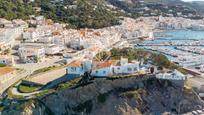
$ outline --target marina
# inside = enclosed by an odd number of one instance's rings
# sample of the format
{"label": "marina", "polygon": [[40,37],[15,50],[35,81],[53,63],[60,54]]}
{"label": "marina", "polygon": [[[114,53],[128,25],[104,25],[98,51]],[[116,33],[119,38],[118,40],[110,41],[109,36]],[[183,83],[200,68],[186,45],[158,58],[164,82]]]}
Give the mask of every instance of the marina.
{"label": "marina", "polygon": [[154,39],[152,40],[147,40],[141,43],[135,45],[135,47],[143,48],[146,50],[152,51],[156,52],[161,53],[167,56],[167,58],[173,62],[174,62],[185,68],[189,68],[194,69],[197,67],[202,67],[203,64],[204,66],[204,31],[200,31],[182,30],[178,30],[174,31],[158,32],[154,33]]}

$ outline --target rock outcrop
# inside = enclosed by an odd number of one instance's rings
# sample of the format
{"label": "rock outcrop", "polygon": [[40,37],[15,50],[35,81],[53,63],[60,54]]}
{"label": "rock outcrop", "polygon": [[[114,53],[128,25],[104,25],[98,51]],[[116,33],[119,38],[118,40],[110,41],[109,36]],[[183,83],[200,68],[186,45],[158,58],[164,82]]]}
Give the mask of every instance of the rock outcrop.
{"label": "rock outcrop", "polygon": [[33,103],[20,112],[20,114],[29,115],[36,115],[43,114],[48,115],[52,114],[57,115],[74,115],[72,114],[81,115],[135,115],[146,114],[165,113],[182,114],[196,109],[199,107],[203,107],[203,105],[195,95],[191,91],[187,91],[180,87],[175,85],[171,82],[166,80],[158,80],[155,78],[127,78],[125,79],[120,79],[112,80],[100,79],[94,80],[91,84],[81,87],[75,87],[75,88],[58,91],[50,95],[44,96],[37,100],[33,101]]}

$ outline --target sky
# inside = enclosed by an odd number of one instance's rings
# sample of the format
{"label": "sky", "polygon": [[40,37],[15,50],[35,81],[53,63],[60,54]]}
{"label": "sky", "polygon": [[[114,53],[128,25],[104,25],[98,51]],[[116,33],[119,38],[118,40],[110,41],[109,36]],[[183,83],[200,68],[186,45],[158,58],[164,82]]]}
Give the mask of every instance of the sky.
{"label": "sky", "polygon": [[204,0],[181,0],[184,1],[188,2],[191,1],[204,1]]}

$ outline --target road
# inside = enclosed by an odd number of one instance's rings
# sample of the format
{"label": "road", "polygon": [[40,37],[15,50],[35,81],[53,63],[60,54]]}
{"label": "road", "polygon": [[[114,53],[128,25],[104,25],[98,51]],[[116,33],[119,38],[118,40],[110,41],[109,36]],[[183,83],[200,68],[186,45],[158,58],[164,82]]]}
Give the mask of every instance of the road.
{"label": "road", "polygon": [[[15,64],[15,67],[18,68],[22,69],[25,71],[16,74],[16,75],[9,77],[12,79],[7,79],[9,80],[5,81],[1,84],[0,85],[0,97],[1,95],[1,94],[13,84],[23,78],[28,77],[36,70],[47,67],[55,65],[55,64],[61,60],[63,59],[56,58],[52,58],[54,59],[46,60],[45,62],[33,64]],[[85,55],[86,54],[88,53],[86,49],[78,52],[77,52],[74,58],[69,60],[68,63],[69,63],[79,58],[83,58]],[[109,50],[113,48],[114,46],[118,47],[127,46],[127,43],[123,41],[121,41],[103,50]],[[12,53],[17,52],[13,50]],[[13,57],[16,59],[19,57]]]}
{"label": "road", "polygon": [[56,58],[49,60],[45,62],[33,64],[16,64],[15,67],[18,68],[23,69],[23,71],[18,72],[12,76],[9,77],[11,78],[6,81],[3,81],[0,85],[0,94],[1,94],[8,88],[13,84],[19,80],[21,79],[29,76],[36,70],[47,67],[55,65],[59,60],[60,62],[59,58]]}
{"label": "road", "polygon": [[[66,74],[66,68],[62,68],[58,69],[48,72],[38,75],[32,78],[31,79],[32,82],[38,83],[44,85],[51,81],[52,81],[61,77]],[[18,88],[14,87],[11,89],[12,94],[16,95],[20,95],[26,97],[32,96],[32,95],[40,93],[42,91],[38,91],[30,93],[21,93],[16,89]]]}
{"label": "road", "polygon": [[13,90],[11,90],[14,95],[20,95],[26,97],[28,97],[32,95],[40,93],[42,91],[38,91],[30,93],[20,93],[15,86],[14,88],[11,89]]}

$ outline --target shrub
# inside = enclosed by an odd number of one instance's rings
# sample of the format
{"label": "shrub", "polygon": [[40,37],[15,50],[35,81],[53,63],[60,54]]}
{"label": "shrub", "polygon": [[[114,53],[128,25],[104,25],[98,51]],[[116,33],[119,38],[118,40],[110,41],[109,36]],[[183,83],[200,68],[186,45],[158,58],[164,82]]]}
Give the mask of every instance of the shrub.
{"label": "shrub", "polygon": [[109,93],[99,94],[97,98],[99,102],[104,103],[109,95],[111,93],[107,92]]}
{"label": "shrub", "polygon": [[23,93],[29,93],[37,91],[39,88],[40,87],[28,86],[24,85],[20,85],[18,88],[19,91]]}
{"label": "shrub", "polygon": [[92,111],[93,104],[91,100],[89,100],[85,102],[81,104],[80,103],[77,107],[71,108],[75,111],[80,112],[86,111],[84,112],[89,113]]}
{"label": "shrub", "polygon": [[0,67],[6,67],[6,64],[0,64]]}

